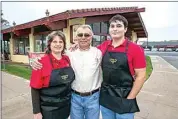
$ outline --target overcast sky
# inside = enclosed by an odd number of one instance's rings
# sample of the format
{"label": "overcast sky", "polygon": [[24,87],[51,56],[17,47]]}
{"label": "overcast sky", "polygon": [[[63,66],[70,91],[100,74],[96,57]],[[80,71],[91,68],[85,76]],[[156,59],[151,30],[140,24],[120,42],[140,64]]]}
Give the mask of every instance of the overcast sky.
{"label": "overcast sky", "polygon": [[149,35],[148,40],[151,41],[155,41],[174,40],[178,40],[178,13],[176,13],[178,10],[178,2],[2,2],[3,18],[7,19],[10,22],[11,26],[14,20],[16,24],[20,24],[24,23],[44,17],[45,17],[45,13],[46,9],[48,9],[50,13],[50,15],[56,14],[60,12],[64,12],[64,11],[73,9],[92,8],[113,7],[128,7],[137,6],[140,8],[145,7],[146,11],[142,13],[141,14],[142,18],[144,22]]}

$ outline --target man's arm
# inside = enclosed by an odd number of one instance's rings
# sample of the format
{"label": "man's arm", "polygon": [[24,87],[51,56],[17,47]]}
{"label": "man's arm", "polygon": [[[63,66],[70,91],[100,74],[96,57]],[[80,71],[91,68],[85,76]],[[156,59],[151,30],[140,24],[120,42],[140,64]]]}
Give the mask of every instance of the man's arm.
{"label": "man's arm", "polygon": [[146,61],[144,52],[142,48],[138,46],[136,46],[135,48],[134,46],[133,52],[134,50],[133,54],[134,54],[133,58],[132,63],[135,73],[135,81],[134,81],[132,89],[130,93],[127,98],[129,99],[133,99],[136,98],[137,95],[141,89],[146,79]]}
{"label": "man's arm", "polygon": [[30,66],[31,66],[33,70],[37,70],[42,68],[43,67],[41,63],[39,62],[39,58],[31,58],[30,61]]}
{"label": "man's arm", "polygon": [[141,89],[146,79],[146,68],[142,68],[140,69],[135,69],[135,77],[136,77],[131,91],[128,96],[127,99],[132,99],[136,98],[137,95]]}

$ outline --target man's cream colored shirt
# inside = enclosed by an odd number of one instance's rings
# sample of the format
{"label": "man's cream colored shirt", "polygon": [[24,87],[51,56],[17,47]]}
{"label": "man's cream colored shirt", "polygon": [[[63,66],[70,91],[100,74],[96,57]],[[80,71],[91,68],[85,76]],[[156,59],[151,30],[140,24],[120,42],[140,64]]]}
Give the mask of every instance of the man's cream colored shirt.
{"label": "man's cream colored shirt", "polygon": [[72,89],[77,91],[80,92],[89,92],[94,90],[100,87],[103,79],[102,78],[102,71],[101,66],[102,54],[100,50],[95,47],[90,47],[90,49],[85,51],[80,51],[82,50],[78,49],[77,50],[72,52],[68,51],[67,54],[68,55],[70,59],[71,65],[75,73],[75,79],[72,84]]}

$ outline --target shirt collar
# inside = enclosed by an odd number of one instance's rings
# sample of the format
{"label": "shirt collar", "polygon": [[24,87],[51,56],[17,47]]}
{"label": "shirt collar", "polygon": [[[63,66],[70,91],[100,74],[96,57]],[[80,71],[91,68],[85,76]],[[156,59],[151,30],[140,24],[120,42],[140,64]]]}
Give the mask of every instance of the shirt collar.
{"label": "shirt collar", "polygon": [[82,52],[87,51],[89,51],[91,48],[91,44],[88,49],[84,50],[81,50],[79,47],[78,50]]}
{"label": "shirt collar", "polygon": [[[124,46],[125,47],[127,43],[128,39],[126,38],[125,38],[123,43],[120,45],[116,47]],[[113,40],[110,40],[108,45],[111,46],[113,46],[112,43]]]}
{"label": "shirt collar", "polygon": [[52,55],[52,53],[50,53],[50,58],[51,56],[52,60],[56,61],[60,61],[63,57],[62,55],[62,58],[59,60]]}

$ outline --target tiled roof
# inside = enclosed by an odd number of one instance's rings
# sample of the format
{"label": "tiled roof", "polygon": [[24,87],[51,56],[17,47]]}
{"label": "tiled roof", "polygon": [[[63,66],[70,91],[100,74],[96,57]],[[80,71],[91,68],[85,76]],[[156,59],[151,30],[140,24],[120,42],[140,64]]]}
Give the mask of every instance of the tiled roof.
{"label": "tiled roof", "polygon": [[49,22],[54,22],[56,21],[68,19],[80,17],[93,16],[98,15],[113,14],[120,13],[137,12],[144,12],[145,10],[145,8],[131,7],[115,7],[111,8],[96,8],[84,9],[68,10],[64,12],[49,16],[50,17],[46,17],[32,21],[23,24],[17,25],[14,27],[12,27],[2,30],[2,33],[8,33],[13,31],[16,30],[24,29],[29,28],[40,25],[45,25]]}
{"label": "tiled roof", "polygon": [[122,11],[131,10],[135,10],[139,7],[114,7],[112,8],[94,8],[82,9],[78,9],[72,10],[74,9],[65,11],[71,13],[79,13],[92,12],[96,12],[94,11],[100,12],[98,11],[102,12],[109,11],[118,10]]}

